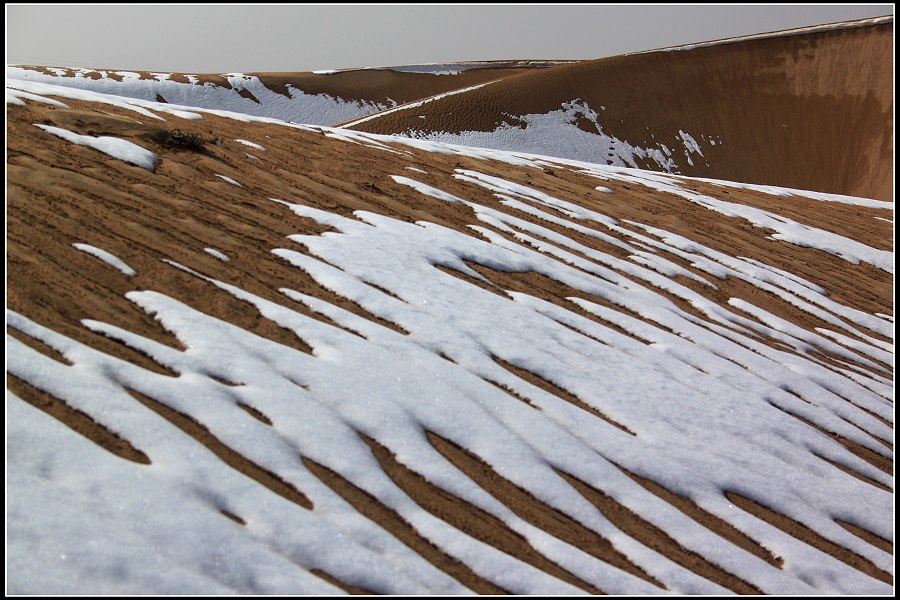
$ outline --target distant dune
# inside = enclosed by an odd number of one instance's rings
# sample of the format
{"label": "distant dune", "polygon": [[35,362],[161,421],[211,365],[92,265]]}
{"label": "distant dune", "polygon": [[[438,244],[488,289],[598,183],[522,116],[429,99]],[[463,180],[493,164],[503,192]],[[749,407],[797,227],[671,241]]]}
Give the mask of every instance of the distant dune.
{"label": "distant dune", "polygon": [[893,199],[893,18],[889,17],[777,34],[588,61],[522,74],[461,94],[449,96],[403,110],[393,110],[346,125],[358,130],[387,134],[398,134],[482,147],[520,150],[616,165],[886,199]]}
{"label": "distant dune", "polygon": [[32,66],[7,66],[7,78],[56,85],[149,101],[156,101],[203,108],[226,110],[302,123],[326,125],[374,113],[390,107],[477,84],[560,64],[565,61],[490,61],[323,71],[314,72],[203,74],[170,73]]}

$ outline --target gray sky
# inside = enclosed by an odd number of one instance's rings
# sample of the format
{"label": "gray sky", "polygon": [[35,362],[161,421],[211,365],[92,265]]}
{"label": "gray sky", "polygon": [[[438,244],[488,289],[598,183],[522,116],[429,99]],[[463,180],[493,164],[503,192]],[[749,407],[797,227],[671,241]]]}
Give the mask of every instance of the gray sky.
{"label": "gray sky", "polygon": [[100,5],[6,5],[7,64],[21,64],[185,72],[305,71],[319,69],[475,60],[530,58],[589,59],[642,50],[807,25],[893,14],[893,5],[697,6],[537,5],[527,6],[443,5],[421,6],[379,5],[347,5],[193,6],[171,5],[116,6]]}

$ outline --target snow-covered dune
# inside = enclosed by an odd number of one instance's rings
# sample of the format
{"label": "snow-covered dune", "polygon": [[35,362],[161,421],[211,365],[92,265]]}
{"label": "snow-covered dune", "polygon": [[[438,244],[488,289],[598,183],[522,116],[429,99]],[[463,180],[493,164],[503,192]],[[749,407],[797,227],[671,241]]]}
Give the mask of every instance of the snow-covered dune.
{"label": "snow-covered dune", "polygon": [[382,134],[395,134],[464,145],[530,152],[620,166],[893,200],[893,16],[698,44],[578,63],[523,74],[425,103],[418,102],[351,121],[341,126]]}
{"label": "snow-covered dune", "polygon": [[6,78],[55,85],[149,101],[159,101],[194,107],[224,110],[311,124],[329,125],[380,111],[393,106],[476,84],[555,65],[561,61],[488,61],[453,64],[418,65],[289,73],[180,74],[51,67],[7,66]]}
{"label": "snow-covered dune", "polygon": [[876,200],[676,176],[593,163],[292,123],[215,108],[179,105],[17,79],[7,81],[7,591],[14,594],[338,593],[891,594],[893,581],[893,204]]}

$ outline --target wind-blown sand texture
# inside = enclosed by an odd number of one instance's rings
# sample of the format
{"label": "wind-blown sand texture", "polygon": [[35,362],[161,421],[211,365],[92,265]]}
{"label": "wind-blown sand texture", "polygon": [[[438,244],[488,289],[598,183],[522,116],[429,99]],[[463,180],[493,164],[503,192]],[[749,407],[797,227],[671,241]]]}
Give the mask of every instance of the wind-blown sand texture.
{"label": "wind-blown sand texture", "polygon": [[693,175],[893,200],[893,17],[749,39],[606,58],[528,72],[458,95],[448,96],[423,105],[349,122],[349,127],[374,133],[406,135],[468,145],[516,150]]}
{"label": "wind-blown sand texture", "polygon": [[[893,584],[893,203],[689,178],[554,158],[383,136],[8,79],[7,292],[7,568],[11,593],[608,593],[889,594]],[[153,169],[130,164],[120,145],[90,147],[79,136],[123,139],[156,157]]]}

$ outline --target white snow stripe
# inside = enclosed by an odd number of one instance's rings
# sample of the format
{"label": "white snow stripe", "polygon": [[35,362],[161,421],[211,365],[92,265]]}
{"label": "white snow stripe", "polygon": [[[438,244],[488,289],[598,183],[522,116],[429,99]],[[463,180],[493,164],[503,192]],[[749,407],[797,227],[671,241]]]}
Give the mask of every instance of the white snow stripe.
{"label": "white snow stripe", "polygon": [[87,146],[123,161],[146,169],[154,172],[158,159],[156,154],[129,141],[109,136],[102,136],[96,137],[78,134],[61,128],[39,124],[35,124],[35,126],[55,136],[78,145]]}
{"label": "white snow stripe", "polygon": [[118,270],[129,277],[133,277],[137,275],[136,271],[129,266],[123,261],[114,255],[106,251],[91,245],[83,243],[74,243],[72,244],[76,249],[89,254],[99,259]]}

